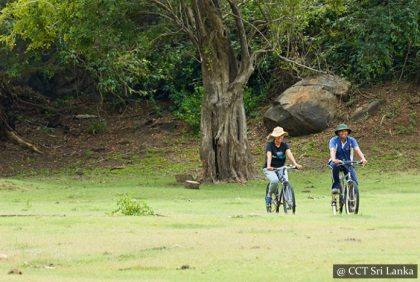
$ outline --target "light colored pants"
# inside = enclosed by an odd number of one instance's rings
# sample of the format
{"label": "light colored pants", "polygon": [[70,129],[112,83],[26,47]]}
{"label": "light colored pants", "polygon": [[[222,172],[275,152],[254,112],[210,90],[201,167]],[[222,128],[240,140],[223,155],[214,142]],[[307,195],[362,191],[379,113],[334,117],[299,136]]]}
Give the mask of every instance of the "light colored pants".
{"label": "light colored pants", "polygon": [[279,177],[282,178],[283,174],[283,170],[280,170],[276,172],[268,170],[267,168],[264,168],[263,171],[265,175],[270,182],[268,192],[266,196],[271,197],[272,194],[278,191],[278,186],[280,181]]}

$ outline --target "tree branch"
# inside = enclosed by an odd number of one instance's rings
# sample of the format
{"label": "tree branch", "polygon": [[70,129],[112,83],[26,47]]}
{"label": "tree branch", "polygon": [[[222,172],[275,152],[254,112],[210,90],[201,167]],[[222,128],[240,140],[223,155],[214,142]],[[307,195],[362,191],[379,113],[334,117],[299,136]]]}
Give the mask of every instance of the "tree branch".
{"label": "tree branch", "polygon": [[244,71],[249,68],[249,67],[252,63],[251,58],[249,51],[247,37],[246,39],[246,34],[241,15],[238,7],[235,2],[231,0],[227,0],[230,6],[235,19],[236,26],[238,30],[238,35],[240,40],[241,52],[241,60],[240,73]]}
{"label": "tree branch", "polygon": [[171,4],[169,0],[167,0],[165,4],[163,1],[157,0],[150,0],[154,3],[164,12],[162,13],[157,13],[161,16],[169,20],[177,25],[181,30],[188,35],[193,44],[198,45],[198,39],[195,35],[193,30],[191,29],[192,25],[187,21],[183,19],[182,15],[183,13],[184,2],[181,0],[179,7],[178,6],[180,16],[177,15],[176,10]]}

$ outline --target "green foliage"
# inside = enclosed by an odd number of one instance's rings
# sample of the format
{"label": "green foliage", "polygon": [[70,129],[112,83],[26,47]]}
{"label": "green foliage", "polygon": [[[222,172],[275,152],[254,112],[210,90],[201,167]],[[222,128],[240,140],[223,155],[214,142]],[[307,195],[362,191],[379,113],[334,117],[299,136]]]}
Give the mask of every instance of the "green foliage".
{"label": "green foliage", "polygon": [[194,133],[198,133],[200,129],[201,111],[201,107],[203,96],[204,90],[202,86],[196,86],[193,93],[188,93],[181,91],[171,93],[171,99],[175,102],[175,107],[174,112],[175,116],[186,122],[191,128]]}
{"label": "green foliage", "polygon": [[260,114],[259,109],[262,103],[265,99],[265,97],[266,91],[264,91],[258,92],[253,89],[246,87],[244,91],[244,104],[245,110],[247,117],[251,118],[255,118],[256,117]]}
{"label": "green foliage", "polygon": [[[132,93],[143,94],[134,87],[148,72],[148,63],[143,54],[150,41],[148,37],[140,32],[139,26],[135,21],[137,16],[134,12],[142,7],[142,1],[132,1],[128,0],[118,1],[84,0],[44,0],[40,1],[24,0],[19,0],[10,3],[3,9],[0,15],[0,42],[11,48],[10,54],[19,54],[23,49],[23,69],[27,72],[22,72],[18,60],[10,60],[12,66],[0,64],[0,70],[5,69],[9,74],[17,76],[28,75],[38,70],[27,67],[38,64],[40,72],[50,77],[60,69],[78,66],[90,72],[97,80],[97,89],[103,93]],[[0,48],[0,59],[6,51],[3,44],[3,52]]]}
{"label": "green foliage", "polygon": [[341,1],[337,7],[321,3],[325,1],[320,1],[319,9],[315,10],[307,31],[314,39],[320,48],[321,60],[337,72],[356,82],[363,83],[389,78],[398,78],[411,75],[419,69],[420,32],[419,26],[420,20],[420,2],[416,0],[388,1],[355,0]]}
{"label": "green foliage", "polygon": [[93,135],[106,133],[108,129],[107,124],[105,120],[95,120],[97,121],[92,121],[86,130],[87,133]]}
{"label": "green foliage", "polygon": [[126,193],[124,193],[117,202],[117,204],[118,208],[111,213],[114,214],[119,214],[133,216],[150,215],[154,215],[154,213],[153,209],[148,206],[145,202],[140,202],[135,199],[134,199]]}

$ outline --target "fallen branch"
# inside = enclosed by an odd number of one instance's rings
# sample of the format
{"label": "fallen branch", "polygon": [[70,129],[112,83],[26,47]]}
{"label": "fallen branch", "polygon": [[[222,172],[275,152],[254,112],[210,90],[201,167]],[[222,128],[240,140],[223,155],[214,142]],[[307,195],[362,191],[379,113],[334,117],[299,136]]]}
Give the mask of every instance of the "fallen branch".
{"label": "fallen branch", "polygon": [[11,130],[5,129],[5,133],[7,138],[11,141],[22,147],[30,150],[39,154],[42,154],[42,151],[41,151],[36,147],[32,144],[24,140],[15,133],[15,132]]}

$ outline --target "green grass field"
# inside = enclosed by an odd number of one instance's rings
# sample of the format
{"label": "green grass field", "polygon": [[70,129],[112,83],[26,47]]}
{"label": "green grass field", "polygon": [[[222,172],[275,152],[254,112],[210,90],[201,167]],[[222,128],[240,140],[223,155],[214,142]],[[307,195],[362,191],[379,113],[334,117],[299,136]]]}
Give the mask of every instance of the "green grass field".
{"label": "green grass field", "polygon": [[[420,177],[417,171],[383,175],[365,168],[358,171],[361,184],[361,201],[360,214],[355,216],[342,215],[332,216],[329,191],[330,181],[328,172],[300,172],[289,175],[297,196],[297,215],[266,214],[264,204],[265,180],[242,184],[201,185],[200,190],[188,190],[176,184],[173,177],[119,172],[80,176],[57,175],[0,179],[0,281],[265,281],[331,281],[333,263],[418,264],[420,260],[420,198],[419,190]],[[155,212],[155,216],[124,216],[111,214],[117,207],[117,202],[123,193],[128,193],[134,198],[145,201]],[[8,275],[12,268],[21,270],[23,275]]]}

